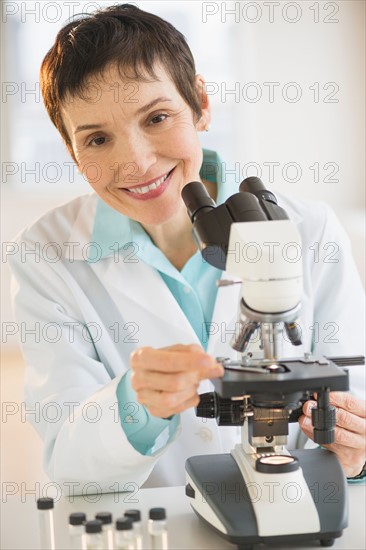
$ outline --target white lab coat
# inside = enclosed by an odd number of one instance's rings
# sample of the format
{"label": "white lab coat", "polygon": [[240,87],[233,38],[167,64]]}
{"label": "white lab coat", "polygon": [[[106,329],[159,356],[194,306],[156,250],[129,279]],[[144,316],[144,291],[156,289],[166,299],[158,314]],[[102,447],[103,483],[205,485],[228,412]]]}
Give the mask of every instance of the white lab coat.
{"label": "white lab coat", "polygon": [[[133,349],[143,346],[161,347],[176,344],[199,343],[196,334],[159,274],[141,261],[132,262],[114,254],[94,263],[86,263],[85,257],[95,213],[97,198],[94,193],[78,198],[49,212],[18,237],[19,252],[9,258],[15,280],[14,289],[16,318],[22,324],[22,346],[27,366],[25,397],[27,407],[36,411],[29,418],[44,441],[44,467],[50,478],[60,484],[64,493],[78,494],[92,490],[108,492],[135,488],[184,484],[184,461],[191,455],[228,452],[240,438],[239,428],[217,427],[216,421],[196,418],[193,408],[181,414],[181,425],[174,440],[165,448],[166,432],[161,435],[160,448],[151,456],[144,456],[131,446],[121,426],[117,412],[116,385],[129,367],[129,355]],[[300,349],[286,344],[284,356],[297,356],[310,349],[315,335],[314,353],[318,355],[354,355],[363,353],[364,341],[363,314],[364,294],[352,259],[348,240],[332,212],[326,205],[281,197],[279,201],[299,228],[303,243],[304,287],[301,318],[303,344]],[[214,310],[208,352],[215,356],[230,356],[230,329],[236,321],[238,285],[219,289]],[[351,367],[352,389],[361,397],[364,386],[364,368]],[[203,381],[198,391],[213,391],[211,382]],[[26,334],[25,329],[36,329],[36,335]],[[24,254],[25,249],[38,250],[36,254]],[[126,414],[133,413],[133,404],[126,407]],[[320,253],[319,262],[313,262],[318,249]],[[291,424],[292,432],[299,427]],[[289,443],[295,441],[293,432]]]}

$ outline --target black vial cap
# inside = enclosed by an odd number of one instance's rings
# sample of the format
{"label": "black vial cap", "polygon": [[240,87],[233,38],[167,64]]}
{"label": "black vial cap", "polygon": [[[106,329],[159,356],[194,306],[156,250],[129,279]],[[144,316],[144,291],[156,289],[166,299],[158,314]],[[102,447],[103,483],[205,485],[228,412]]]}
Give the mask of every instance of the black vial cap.
{"label": "black vial cap", "polygon": [[54,507],[54,501],[52,498],[46,497],[42,497],[44,498],[39,498],[37,501],[37,508],[40,510],[46,510],[53,509]]}
{"label": "black vial cap", "polygon": [[96,519],[97,520],[91,520],[86,522],[85,527],[85,532],[89,534],[101,533],[102,531],[102,523],[100,520]]}
{"label": "black vial cap", "polygon": [[140,510],[135,509],[132,509],[125,511],[124,516],[132,519],[133,522],[140,521],[141,521],[141,514]]}
{"label": "black vial cap", "polygon": [[166,512],[165,508],[151,508],[149,512],[149,518],[152,520],[162,520],[166,519]]}
{"label": "black vial cap", "polygon": [[118,518],[116,521],[116,530],[120,531],[125,530],[131,530],[133,527],[133,520],[129,517],[125,517],[121,518]]}
{"label": "black vial cap", "polygon": [[86,514],[81,512],[74,512],[69,515],[69,524],[72,525],[82,525],[86,520]]}
{"label": "black vial cap", "polygon": [[104,524],[111,524],[112,522],[112,514],[109,512],[100,512],[95,515],[95,518],[99,520]]}

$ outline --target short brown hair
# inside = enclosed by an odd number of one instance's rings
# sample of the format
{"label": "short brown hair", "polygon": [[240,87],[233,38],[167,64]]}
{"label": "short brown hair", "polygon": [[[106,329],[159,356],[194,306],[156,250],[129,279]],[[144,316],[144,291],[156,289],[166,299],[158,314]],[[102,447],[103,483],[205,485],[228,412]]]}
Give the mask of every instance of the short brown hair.
{"label": "short brown hair", "polygon": [[190,107],[194,116],[200,118],[202,113],[199,98],[195,88],[195,77],[196,71],[193,57],[184,36],[171,24],[157,16],[142,10],[131,4],[122,4],[94,12],[90,15],[80,16],[62,28],[57,35],[55,42],[44,58],[40,72],[40,85],[45,106],[52,121],[61,134],[70,154],[75,159],[70,139],[62,121],[61,106],[66,97],[80,95],[90,77],[102,74],[107,66],[115,64],[123,76],[146,82],[146,74],[153,79],[157,79],[153,69],[155,63],[160,62],[166,69],[181,96]]}

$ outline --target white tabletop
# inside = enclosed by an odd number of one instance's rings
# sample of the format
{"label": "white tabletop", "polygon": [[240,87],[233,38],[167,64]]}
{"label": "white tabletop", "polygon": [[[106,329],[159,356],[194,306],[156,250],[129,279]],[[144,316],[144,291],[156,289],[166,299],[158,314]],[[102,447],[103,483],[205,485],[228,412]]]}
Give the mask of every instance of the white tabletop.
{"label": "white tabletop", "polygon": [[[201,549],[220,550],[237,548],[212,531],[200,521],[191,508],[183,487],[172,487],[170,488],[142,489],[135,493],[120,493],[100,495],[89,495],[88,500],[84,497],[74,497],[72,502],[65,498],[61,498],[56,502],[54,511],[56,543],[57,549],[67,550],[69,546],[68,533],[68,515],[72,512],[81,511],[86,513],[89,519],[93,519],[96,512],[110,511],[115,519],[122,516],[125,510],[133,508],[141,510],[144,528],[144,550],[149,548],[146,530],[146,522],[149,509],[153,507],[165,507],[167,511],[169,540],[169,549]],[[38,514],[35,502],[35,495],[3,496],[1,507],[1,548],[5,550],[21,549],[28,550],[39,549]],[[366,546],[365,518],[366,484],[349,485],[349,526],[344,532],[342,537],[336,540],[333,548],[348,550],[364,550]],[[294,544],[275,546],[276,550],[283,548],[294,548]],[[318,543],[311,546],[301,546],[301,548],[321,548]],[[90,502],[93,498],[97,502]]]}

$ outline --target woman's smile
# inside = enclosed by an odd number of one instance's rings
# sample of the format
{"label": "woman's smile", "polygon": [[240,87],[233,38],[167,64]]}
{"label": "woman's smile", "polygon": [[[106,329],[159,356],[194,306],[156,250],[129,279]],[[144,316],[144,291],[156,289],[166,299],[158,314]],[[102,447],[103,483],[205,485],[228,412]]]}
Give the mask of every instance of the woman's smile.
{"label": "woman's smile", "polygon": [[127,188],[119,188],[119,190],[123,192],[128,193],[131,198],[139,200],[148,200],[153,199],[163,194],[166,189],[170,183],[173,175],[174,168],[166,173],[164,175],[139,185]]}

